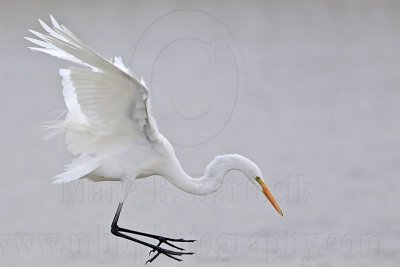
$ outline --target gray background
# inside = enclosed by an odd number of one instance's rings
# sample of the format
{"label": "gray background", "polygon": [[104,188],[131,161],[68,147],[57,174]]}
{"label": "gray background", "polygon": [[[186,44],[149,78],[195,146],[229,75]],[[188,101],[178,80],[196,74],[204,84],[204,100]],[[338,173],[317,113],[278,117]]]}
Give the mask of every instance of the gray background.
{"label": "gray background", "polygon": [[[0,259],[1,266],[142,266],[147,258],[148,249],[116,238],[109,233],[109,226],[117,205],[120,188],[116,183],[95,184],[79,181],[66,185],[51,185],[51,177],[61,171],[70,158],[61,141],[44,142],[40,122],[53,119],[64,109],[58,68],[68,66],[65,62],[26,50],[28,29],[40,29],[37,18],[47,20],[50,12],[89,45],[106,57],[121,55],[139,77],[143,77],[152,89],[153,111],[161,130],[175,145],[176,153],[190,174],[201,174],[205,165],[217,154],[236,152],[246,155],[258,163],[285,213],[282,219],[240,173],[228,173],[222,192],[206,197],[194,197],[179,191],[158,176],[138,181],[124,208],[121,219],[121,226],[172,236],[199,239],[185,247],[198,253],[185,259],[181,266],[280,266],[397,266],[400,260],[399,252],[400,216],[398,209],[399,194],[400,102],[400,1],[201,1],[175,1],[53,2],[2,1],[0,5],[1,59],[0,64],[1,100]],[[161,256],[153,266],[174,266],[178,263]]]}

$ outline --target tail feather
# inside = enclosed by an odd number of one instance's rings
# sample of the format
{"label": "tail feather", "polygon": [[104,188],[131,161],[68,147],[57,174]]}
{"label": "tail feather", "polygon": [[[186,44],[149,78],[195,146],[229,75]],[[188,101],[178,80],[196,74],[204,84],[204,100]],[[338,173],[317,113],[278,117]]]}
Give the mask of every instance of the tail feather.
{"label": "tail feather", "polygon": [[71,163],[65,166],[65,170],[64,172],[59,174],[55,177],[54,184],[68,183],[68,182],[82,178],[93,171],[99,167],[100,163],[100,158],[98,157],[91,158],[87,155],[83,155],[79,157],[74,159]]}

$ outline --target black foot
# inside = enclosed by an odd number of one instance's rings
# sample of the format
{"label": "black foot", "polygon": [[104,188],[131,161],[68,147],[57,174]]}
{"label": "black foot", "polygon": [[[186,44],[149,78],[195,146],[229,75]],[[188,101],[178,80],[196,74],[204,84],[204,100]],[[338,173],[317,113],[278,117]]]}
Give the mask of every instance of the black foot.
{"label": "black foot", "polygon": [[195,253],[191,252],[181,252],[184,249],[180,248],[179,248],[181,251],[174,251],[168,250],[163,248],[158,245],[150,251],[149,255],[153,252],[157,252],[153,257],[148,260],[147,260],[145,264],[153,262],[160,254],[164,254],[164,255],[177,261],[182,261],[182,259],[175,257],[177,256],[188,255],[192,255]]}
{"label": "black foot", "polygon": [[[193,252],[182,252],[185,250],[171,243],[172,242],[194,242],[195,240],[174,239],[156,235],[145,233],[140,232],[119,227],[117,224],[122,208],[123,202],[118,204],[118,208],[111,225],[111,233],[117,236],[140,244],[148,247],[152,249],[149,254],[149,255],[153,252],[158,252],[153,257],[146,262],[146,264],[150,262],[150,263],[154,261],[161,253],[168,257],[178,261],[183,261],[179,257],[183,255],[193,255]],[[128,233],[130,234],[144,236],[150,238],[157,239],[159,242],[157,246],[143,241],[127,235],[123,233]],[[180,251],[174,251],[163,248],[161,246],[163,243],[169,245],[169,246],[179,250]]]}
{"label": "black foot", "polygon": [[[119,227],[118,225],[113,224],[111,228],[111,232],[115,235],[122,238],[138,243],[148,247],[152,249],[149,254],[149,255],[153,252],[157,252],[153,257],[146,262],[146,264],[153,262],[161,253],[168,257],[178,261],[182,261],[182,259],[176,257],[184,255],[193,255],[193,252],[183,252],[184,249],[177,246],[169,242],[194,242],[195,240],[174,239],[145,233],[142,233]],[[123,232],[140,235],[159,240],[158,246],[143,241],[132,237],[125,234]],[[176,251],[168,250],[159,246],[164,243],[172,247],[180,250],[181,251]]]}
{"label": "black foot", "polygon": [[[159,240],[159,242],[157,245],[157,247],[162,248],[160,247],[162,244],[166,244],[172,247],[181,251],[182,251],[186,250],[171,243],[172,242],[193,242],[197,241],[195,240],[175,239],[161,236],[155,236],[153,237]],[[156,259],[162,252],[156,249],[152,249],[149,253],[149,255],[152,253],[157,251],[157,253],[150,259],[146,262],[147,263],[145,264],[150,263]],[[182,259],[179,259],[170,255],[168,256],[178,261],[182,261]],[[195,253],[191,253],[190,255],[194,254]],[[184,254],[188,254],[181,252]]]}

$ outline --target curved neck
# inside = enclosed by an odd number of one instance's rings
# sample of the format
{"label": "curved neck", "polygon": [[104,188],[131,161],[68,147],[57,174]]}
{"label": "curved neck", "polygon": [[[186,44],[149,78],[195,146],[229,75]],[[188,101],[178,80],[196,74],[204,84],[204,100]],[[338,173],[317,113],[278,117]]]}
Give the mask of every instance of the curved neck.
{"label": "curved neck", "polygon": [[218,191],[222,183],[226,173],[232,170],[236,170],[240,171],[246,175],[248,167],[247,166],[249,160],[242,156],[235,154],[224,155],[215,157],[214,160],[209,163],[206,168],[203,176],[195,178],[189,175],[185,172],[178,160],[174,157],[174,164],[166,172],[163,176],[178,188],[188,193],[199,195],[206,195]]}

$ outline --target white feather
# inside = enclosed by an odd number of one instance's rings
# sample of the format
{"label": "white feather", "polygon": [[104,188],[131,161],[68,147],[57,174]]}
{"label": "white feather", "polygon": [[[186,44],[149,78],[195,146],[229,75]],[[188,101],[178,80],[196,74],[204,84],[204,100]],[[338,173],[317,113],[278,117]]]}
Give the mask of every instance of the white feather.
{"label": "white feather", "polygon": [[[76,157],[71,163],[67,165],[64,172],[56,176],[55,183],[64,183],[85,177],[94,181],[117,180],[127,181],[129,177],[133,179],[147,177],[153,175],[161,175],[182,190],[192,194],[204,195],[216,192],[220,187],[225,174],[231,170],[239,170],[265,194],[279,213],[283,214],[261,177],[261,172],[256,164],[244,157],[236,154],[218,156],[207,166],[203,176],[196,178],[189,176],[183,169],[175,155],[171,143],[159,133],[154,118],[151,116],[149,94],[143,79],[139,80],[132,75],[119,57],[115,57],[113,63],[105,59],[86,46],[80,39],[64,26],[59,24],[51,15],[52,28],[40,20],[38,21],[47,33],[43,34],[35,31],[30,31],[40,39],[26,38],[38,46],[30,49],[43,52],[81,65],[59,70],[62,77],[63,93],[68,112],[65,120],[58,120],[50,127],[56,133],[66,132],[66,143],[68,148]],[[130,190],[124,190],[125,194],[121,198],[122,203],[125,199]],[[121,202],[119,209],[123,206]]]}
{"label": "white feather", "polygon": [[53,130],[51,134],[66,133],[66,143],[69,151],[75,155],[80,155],[76,161],[68,166],[68,170],[57,177],[58,181],[69,181],[80,178],[92,170],[95,161],[90,158],[90,164],[85,162],[88,154],[98,155],[113,146],[111,141],[122,134],[129,136],[141,143],[145,140],[149,142],[157,142],[161,137],[151,115],[147,100],[148,91],[143,82],[139,81],[129,73],[129,69],[124,65],[120,57],[115,57],[114,63],[105,59],[83,44],[79,38],[63,25],[60,25],[51,15],[52,27],[40,20],[38,21],[46,33],[29,30],[40,39],[26,37],[27,40],[39,46],[29,48],[35,51],[43,52],[53,56],[70,61],[89,68],[70,67],[69,69],[59,69],[62,80],[64,100],[68,110],[65,120],[56,120],[54,124],[46,127]]}
{"label": "white feather", "polygon": [[65,171],[62,173],[57,175],[54,180],[53,183],[58,184],[62,183],[66,183],[80,178],[83,177],[98,168],[101,159],[99,157],[95,157],[91,158],[86,155],[83,155],[79,157],[74,159],[71,163],[65,166]]}

